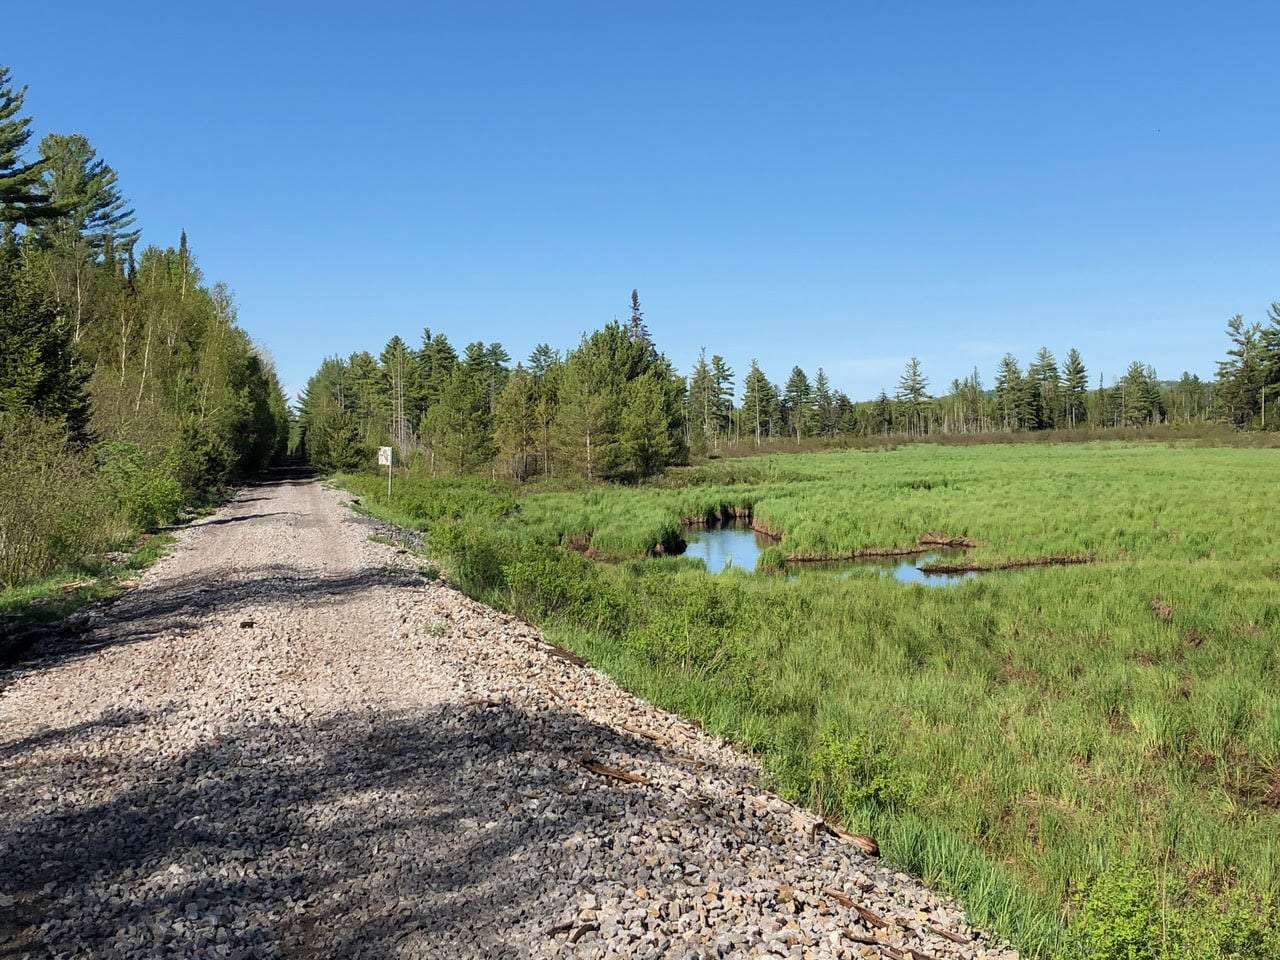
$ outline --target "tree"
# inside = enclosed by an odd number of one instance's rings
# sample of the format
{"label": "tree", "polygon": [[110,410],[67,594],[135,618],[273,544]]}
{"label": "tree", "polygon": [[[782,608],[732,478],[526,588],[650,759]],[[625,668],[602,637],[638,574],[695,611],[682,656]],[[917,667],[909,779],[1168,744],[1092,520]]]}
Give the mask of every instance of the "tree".
{"label": "tree", "polygon": [[671,459],[673,452],[668,420],[664,407],[664,392],[658,373],[651,371],[627,383],[625,390],[624,407],[621,422],[620,440],[627,470],[638,480],[658,473]]}
{"label": "tree", "polygon": [[465,473],[489,462],[493,457],[493,429],[485,384],[464,365],[459,363],[452,370],[436,403],[430,407],[421,422],[421,431],[427,445],[432,467],[442,466],[454,472]]}
{"label": "tree", "polygon": [[615,471],[618,460],[617,429],[618,398],[623,380],[610,369],[605,345],[584,337],[582,343],[566,357],[561,375],[554,433],[557,459],[570,471],[580,474],[589,481],[608,478]]}
{"label": "tree", "polygon": [[813,391],[808,378],[802,369],[797,366],[792,369],[788,378],[782,399],[782,411],[784,421],[799,443],[802,434],[809,432],[813,414]]}
{"label": "tree", "polygon": [[823,369],[819,367],[815,377],[813,394],[814,400],[814,424],[817,434],[824,436],[828,436],[834,433],[836,425],[835,402],[828,379]]}
{"label": "tree", "polygon": [[[99,158],[87,138],[78,134],[67,135],[49,134],[40,143],[39,150],[44,162],[43,188],[50,206],[58,209],[58,215],[40,226],[38,233],[73,234],[84,240],[95,255],[100,255],[110,244],[120,250],[130,249],[141,234],[135,225],[134,211],[120,193],[116,171]],[[185,231],[180,248],[185,251]]]}
{"label": "tree", "polygon": [[927,433],[927,423],[925,417],[925,405],[929,397],[927,391],[928,381],[923,375],[920,361],[915,357],[910,357],[900,378],[896,399],[901,403],[907,420],[907,430],[909,434],[914,430],[921,434]]}
{"label": "tree", "polygon": [[771,385],[755,359],[752,359],[749,370],[744,381],[744,393],[742,409],[743,417],[743,426],[754,435],[755,445],[760,447],[762,435],[767,433],[770,416],[770,410],[774,401]]}
{"label": "tree", "polygon": [[1061,379],[1056,360],[1047,347],[1041,347],[1035,360],[1029,368],[1028,375],[1031,385],[1029,396],[1031,410],[1032,426],[1039,428],[1052,428],[1057,425],[1058,417],[1059,395],[1061,391]]}
{"label": "tree", "polygon": [[32,413],[45,418],[63,421],[74,432],[80,432],[86,424],[87,400],[84,392],[85,376],[75,362],[68,329],[41,287],[37,274],[14,254],[0,252],[0,413]]}
{"label": "tree", "polygon": [[890,399],[886,392],[882,389],[874,405],[873,418],[876,432],[886,436],[892,431],[893,423],[893,413]]}
{"label": "tree", "polygon": [[531,354],[529,360],[529,369],[535,385],[534,413],[539,437],[539,454],[543,476],[550,476],[552,469],[550,442],[551,427],[555,420],[558,398],[558,387],[562,362],[559,353],[545,344],[539,344]]}
{"label": "tree", "polygon": [[1068,425],[1073,428],[1085,419],[1086,411],[1085,403],[1088,389],[1087,371],[1078,349],[1072,348],[1068,353],[1063,373],[1064,403],[1064,411]]}
{"label": "tree", "polygon": [[524,481],[531,474],[531,461],[537,448],[540,430],[537,407],[538,381],[521,365],[516,366],[498,398],[494,416],[495,438],[499,456],[513,478]]}
{"label": "tree", "polygon": [[734,373],[721,355],[713,355],[711,359],[711,373],[714,389],[715,434],[717,438],[730,431],[733,419],[734,405]]}
{"label": "tree", "polygon": [[26,87],[17,88],[13,86],[9,67],[0,65],[0,224],[11,225],[37,223],[57,213],[56,209],[50,207],[41,182],[45,164],[43,159],[28,163],[23,163],[23,152],[31,137],[30,125],[31,119],[20,115],[25,101]]}
{"label": "tree", "polygon": [[387,427],[387,435],[403,457],[416,439],[415,428],[421,416],[419,398],[421,394],[419,358],[398,335],[393,335],[384,348],[379,358],[380,381],[379,393]]}
{"label": "tree", "polygon": [[1261,327],[1257,324],[1246,324],[1243,317],[1237,314],[1228,321],[1227,332],[1231,346],[1227,352],[1227,359],[1218,362],[1217,378],[1218,386],[1217,396],[1224,418],[1235,425],[1245,425],[1254,417],[1260,407],[1261,393],[1265,380],[1261,334]]}
{"label": "tree", "polygon": [[1026,389],[1018,362],[1011,354],[1006,353],[1000,362],[994,387],[998,415],[1004,430],[1018,430],[1023,426],[1026,413]]}
{"label": "tree", "polygon": [[638,290],[632,289],[630,300],[631,313],[628,328],[631,339],[652,345],[652,340],[641,309]]}

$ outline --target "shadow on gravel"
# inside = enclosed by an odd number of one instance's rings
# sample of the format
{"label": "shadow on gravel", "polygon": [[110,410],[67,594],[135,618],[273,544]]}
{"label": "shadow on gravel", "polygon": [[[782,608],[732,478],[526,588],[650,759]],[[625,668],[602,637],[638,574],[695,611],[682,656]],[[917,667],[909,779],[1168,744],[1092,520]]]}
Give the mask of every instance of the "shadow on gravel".
{"label": "shadow on gravel", "polygon": [[146,641],[160,635],[177,633],[194,628],[213,615],[232,615],[243,607],[283,600],[308,606],[337,602],[368,589],[390,585],[406,586],[423,582],[413,571],[391,568],[369,570],[360,574],[325,577],[309,572],[304,575],[287,565],[272,564],[238,570],[233,580],[216,580],[205,574],[166,579],[161,582],[131,590],[97,611],[93,621],[52,624],[16,662],[0,665],[0,691],[20,674],[52,667],[105,648]]}
{"label": "shadow on gravel", "polygon": [[[550,944],[547,929],[575,915],[574,897],[613,876],[635,884],[652,869],[630,853],[627,824],[634,818],[684,820],[699,815],[681,793],[621,784],[586,771],[577,760],[584,753],[639,769],[638,758],[660,756],[664,749],[562,711],[531,712],[500,702],[403,713],[376,720],[368,713],[335,714],[314,725],[254,723],[181,754],[156,757],[101,730],[75,728],[60,732],[72,749],[8,766],[10,798],[32,791],[32,804],[0,819],[1,888],[17,901],[9,911],[0,906],[0,958],[78,952],[109,956],[118,930],[139,955],[217,956],[212,946],[225,940],[231,956],[366,957],[516,957]],[[108,801],[78,804],[56,791],[48,801],[23,783],[23,774],[37,780],[118,790]],[[622,838],[612,846],[577,843],[578,832]],[[114,768],[109,784],[91,776],[105,761]],[[694,850],[684,866],[703,869]],[[161,737],[167,720],[150,718]],[[107,741],[86,752],[86,740]]]}

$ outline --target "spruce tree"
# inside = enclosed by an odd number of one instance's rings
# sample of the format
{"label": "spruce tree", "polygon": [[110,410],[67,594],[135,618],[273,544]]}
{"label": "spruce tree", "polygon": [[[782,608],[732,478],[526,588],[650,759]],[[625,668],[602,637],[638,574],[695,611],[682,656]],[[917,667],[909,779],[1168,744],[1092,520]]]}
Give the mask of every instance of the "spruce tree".
{"label": "spruce tree", "polygon": [[640,301],[637,288],[632,290],[630,300],[631,312],[628,327],[630,337],[634,340],[651,346],[653,341],[641,310]]}
{"label": "spruce tree", "polygon": [[928,381],[923,374],[920,362],[917,357],[911,357],[908,361],[899,382],[896,398],[902,405],[907,421],[908,434],[915,428],[920,434],[927,432],[926,415],[926,402],[929,398],[927,393]]}

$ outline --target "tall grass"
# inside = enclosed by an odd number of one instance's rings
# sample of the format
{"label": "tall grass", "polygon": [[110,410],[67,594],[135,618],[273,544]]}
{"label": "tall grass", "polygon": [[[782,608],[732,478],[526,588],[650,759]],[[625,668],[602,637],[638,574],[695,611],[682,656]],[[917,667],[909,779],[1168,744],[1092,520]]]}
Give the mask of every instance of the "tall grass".
{"label": "tall grass", "polygon": [[[654,487],[536,491],[510,509],[510,491],[476,484],[461,498],[490,503],[425,520],[432,552],[475,594],[540,622],[555,640],[580,651],[630,688],[755,750],[777,789],[878,837],[885,856],[962,897],[975,919],[1009,934],[1029,955],[1104,958],[1273,957],[1279,955],[1280,837],[1280,595],[1280,514],[1273,509],[1277,452],[1129,443],[906,448],[888,452],[781,456],[689,470]],[[975,556],[992,559],[1076,552],[1095,554],[1095,564],[989,574],[940,590],[868,576],[785,578],[738,572],[712,576],[684,557],[602,565],[555,546],[567,535],[588,535],[607,557],[641,557],[680,519],[726,505],[745,506],[783,533],[782,549],[795,555],[844,554],[866,546],[907,544],[931,529],[978,539]],[[410,479],[400,488],[434,504],[431,482]],[[380,510],[374,484],[352,480]]]}

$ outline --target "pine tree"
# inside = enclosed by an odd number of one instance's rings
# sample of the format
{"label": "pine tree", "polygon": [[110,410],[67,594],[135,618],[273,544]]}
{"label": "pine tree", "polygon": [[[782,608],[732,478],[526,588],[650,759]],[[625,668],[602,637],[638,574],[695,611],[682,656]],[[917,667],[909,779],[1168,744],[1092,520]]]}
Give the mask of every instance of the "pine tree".
{"label": "pine tree", "polygon": [[28,163],[23,162],[23,153],[31,137],[30,118],[21,115],[27,88],[15,88],[12,84],[9,67],[0,65],[0,224],[10,225],[37,223],[57,214],[57,208],[50,208],[40,181],[45,168],[43,159]]}
{"label": "pine tree", "polygon": [[441,467],[459,473],[471,471],[489,462],[493,456],[493,426],[484,382],[463,364],[458,364],[451,372],[436,402],[422,419],[422,430],[433,468]]}
{"label": "pine tree", "polygon": [[538,387],[537,380],[520,364],[510,374],[498,399],[495,411],[495,438],[499,455],[511,476],[520,481],[524,480],[532,473],[531,464],[538,446],[539,426],[537,411]]}
{"label": "pine tree", "polygon": [[808,433],[811,427],[813,410],[813,389],[807,376],[802,369],[797,366],[792,369],[787,381],[782,398],[782,411],[785,424],[799,442],[801,436]]}
{"label": "pine tree", "polygon": [[752,359],[749,370],[744,380],[744,391],[742,409],[743,427],[754,436],[754,442],[757,447],[761,445],[762,437],[767,433],[772,399],[769,381],[758,365],[757,360]]}
{"label": "pine tree", "polygon": [[1056,360],[1047,347],[1041,347],[1028,372],[1028,377],[1032,384],[1032,389],[1030,394],[1032,425],[1037,428],[1052,428],[1057,425],[1058,417],[1059,395],[1061,391],[1061,379]]}
{"label": "pine tree", "polygon": [[672,447],[668,421],[664,408],[664,397],[661,382],[656,372],[651,371],[628,383],[625,389],[624,406],[621,419],[620,439],[627,470],[636,478],[650,477],[660,471],[671,459]]}
{"label": "pine tree", "polygon": [[734,373],[721,355],[713,355],[711,359],[711,369],[714,391],[715,434],[717,438],[729,433],[733,421],[734,405]]}
{"label": "pine tree", "polygon": [[551,428],[555,418],[558,401],[558,388],[561,363],[560,354],[545,344],[539,344],[531,354],[529,360],[529,369],[534,380],[536,393],[534,404],[534,412],[538,434],[541,469],[544,476],[550,476],[552,469],[550,440]]}
{"label": "pine tree", "polygon": [[817,433],[822,436],[830,436],[835,432],[836,420],[834,399],[828,379],[823,369],[819,367],[815,376],[813,393],[814,401],[814,425]]}
{"label": "pine tree", "polygon": [[1026,389],[1019,364],[1012,354],[1005,354],[1000,363],[994,387],[998,417],[1004,430],[1019,430],[1024,424],[1024,417],[1026,413]]}
{"label": "pine tree", "polygon": [[[43,187],[49,205],[59,210],[58,216],[38,229],[38,234],[73,235],[83,239],[94,254],[101,254],[109,241],[122,250],[131,247],[140,235],[133,211],[120,193],[116,171],[99,158],[87,138],[78,134],[67,135],[49,134],[38,145],[44,166]],[[185,250],[179,249],[184,270],[189,257]]]}
{"label": "pine tree", "polygon": [[706,450],[711,446],[713,433],[713,420],[715,408],[715,387],[711,369],[707,362],[705,348],[702,348],[693,372],[689,379],[687,388],[688,404],[688,411],[687,419],[691,426],[691,444],[700,450]]}
{"label": "pine tree", "polygon": [[1227,359],[1218,363],[1217,379],[1218,383],[1217,399],[1227,420],[1237,425],[1245,425],[1254,417],[1260,406],[1260,393],[1265,381],[1265,372],[1262,365],[1263,356],[1260,325],[1246,323],[1240,314],[1228,320],[1227,333],[1232,346],[1227,350]]}
{"label": "pine tree", "polygon": [[1067,424],[1073,428],[1086,419],[1086,399],[1088,387],[1087,371],[1078,349],[1072,348],[1068,353],[1064,370],[1064,408]]}

